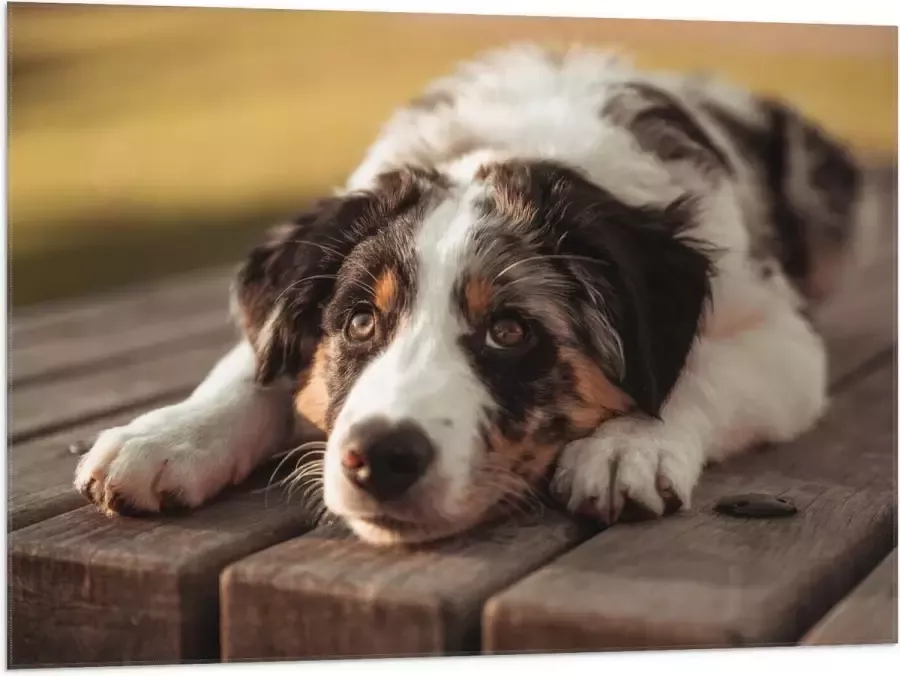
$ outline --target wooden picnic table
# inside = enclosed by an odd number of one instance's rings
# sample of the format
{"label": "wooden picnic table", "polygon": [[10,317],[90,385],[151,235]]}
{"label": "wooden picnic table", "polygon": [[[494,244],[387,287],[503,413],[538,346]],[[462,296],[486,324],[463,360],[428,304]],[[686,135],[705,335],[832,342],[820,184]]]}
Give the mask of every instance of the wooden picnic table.
{"label": "wooden picnic table", "polygon": [[[186,517],[104,518],[71,487],[77,457],[68,446],[189,392],[237,337],[226,315],[229,270],[212,270],[97,299],[14,314],[10,327],[9,538],[10,666],[142,664],[228,660],[737,646],[784,644],[896,642],[896,195],[896,172],[884,172],[886,209],[881,253],[818,317],[831,352],[831,410],[820,426],[792,444],[748,454],[706,472],[690,511],[655,521],[619,525],[604,531],[551,510],[489,527],[457,540],[414,549],[377,549],[361,543],[336,524],[314,525],[298,503],[254,480]],[[712,508],[720,497],[756,491],[790,498],[800,510],[791,518],[752,520],[723,516]]]}

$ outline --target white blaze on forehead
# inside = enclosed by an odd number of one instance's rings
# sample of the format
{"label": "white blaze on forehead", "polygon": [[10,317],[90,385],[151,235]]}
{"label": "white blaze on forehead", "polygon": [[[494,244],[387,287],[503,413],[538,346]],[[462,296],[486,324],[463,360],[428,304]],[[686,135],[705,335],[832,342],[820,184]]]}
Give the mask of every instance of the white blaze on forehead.
{"label": "white blaze on forehead", "polygon": [[417,277],[412,312],[399,326],[392,340],[382,353],[365,368],[351,389],[338,417],[331,438],[329,454],[337,453],[350,427],[370,417],[382,417],[392,420],[410,420],[420,425],[434,442],[437,452],[433,479],[445,487],[445,509],[455,509],[454,504],[464,493],[473,463],[481,453],[478,423],[491,400],[484,386],[472,368],[459,343],[464,327],[454,300],[454,291],[463,273],[475,233],[483,224],[472,206],[473,193],[453,194],[426,217],[416,237]]}

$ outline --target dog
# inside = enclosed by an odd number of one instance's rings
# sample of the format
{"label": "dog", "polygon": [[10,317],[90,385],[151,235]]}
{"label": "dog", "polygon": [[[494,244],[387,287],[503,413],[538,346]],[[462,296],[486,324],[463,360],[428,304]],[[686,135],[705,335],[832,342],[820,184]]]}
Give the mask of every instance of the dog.
{"label": "dog", "polygon": [[106,513],[149,513],[200,506],[294,442],[305,421],[327,436],[317,474],[326,507],[363,540],[378,545],[425,542],[454,536],[481,524],[544,481],[569,510],[611,525],[631,506],[652,517],[687,508],[704,467],[757,444],[787,442],[813,427],[827,408],[827,352],[808,315],[840,286],[860,248],[868,190],[864,170],[846,147],[789,105],[741,90],[713,77],[642,72],[616,53],[579,47],[560,53],[534,45],[512,45],[481,55],[438,80],[390,118],[343,189],[317,202],[250,252],[233,279],[232,311],[243,337],[187,399],[103,432],[77,467],[75,487]]}

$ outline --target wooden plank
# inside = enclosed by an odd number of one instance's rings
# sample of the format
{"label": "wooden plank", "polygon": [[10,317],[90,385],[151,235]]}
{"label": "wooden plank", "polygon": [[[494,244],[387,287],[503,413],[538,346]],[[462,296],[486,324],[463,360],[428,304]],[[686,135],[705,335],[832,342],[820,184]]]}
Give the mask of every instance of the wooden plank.
{"label": "wooden plank", "polygon": [[[816,430],[786,447],[744,456],[707,472],[696,493],[692,512],[657,521],[615,526],[489,600],[484,612],[484,645],[487,652],[594,650],[770,645],[794,642],[892,548],[896,517],[895,370],[892,363],[854,383],[834,400],[832,412]],[[713,504],[723,496],[758,491],[786,496],[800,508],[797,517],[778,520],[741,520],[715,514]]]}
{"label": "wooden plank", "polygon": [[9,431],[11,443],[15,443],[105,415],[161,401],[178,394],[185,394],[195,388],[216,362],[236,342],[236,332],[229,328],[202,345],[176,349],[171,353],[124,365],[112,370],[103,370],[56,382],[39,382],[15,388],[11,393]]}
{"label": "wooden plank", "polygon": [[833,645],[898,643],[898,615],[897,592],[898,559],[897,548],[890,555],[805,636],[801,643],[812,645]]}
{"label": "wooden plank", "polygon": [[8,455],[8,527],[10,531],[19,529],[37,522],[84,506],[88,501],[73,488],[74,471],[81,456],[70,452],[69,446],[78,441],[92,442],[98,433],[107,428],[127,423],[137,415],[151,408],[173,402],[174,398],[148,407],[144,407],[107,417],[48,436],[44,436],[10,447]]}
{"label": "wooden plank", "polygon": [[171,277],[97,296],[58,303],[46,303],[16,311],[11,318],[9,329],[10,342],[14,345],[30,345],[62,335],[77,334],[86,326],[105,325],[124,317],[130,321],[151,317],[158,313],[169,315],[185,306],[190,307],[227,303],[227,289],[234,266],[225,268],[214,268]]}
{"label": "wooden plank", "polygon": [[14,346],[10,353],[10,384],[15,388],[22,385],[59,380],[102,369],[110,369],[142,359],[182,349],[191,345],[215,339],[225,333],[236,334],[226,308],[219,304],[211,310],[204,307],[183,308],[185,315],[175,310],[156,317],[118,317],[116,322],[109,324],[79,326],[78,330],[36,343]]}
{"label": "wooden plank", "polygon": [[362,543],[338,526],[325,527],[257,554],[229,567],[222,576],[222,653],[225,660],[454,654],[477,651],[481,603],[491,594],[577,543],[589,534],[585,527],[553,513],[541,519],[501,524],[458,540],[416,549],[376,548]]}
{"label": "wooden plank", "polygon": [[301,533],[309,527],[306,511],[275,496],[254,492],[227,496],[188,516],[163,518],[106,518],[91,505],[12,532],[9,537],[10,667],[144,664],[217,660],[219,653],[218,622],[218,576],[225,565],[255,551]]}
{"label": "wooden plank", "polygon": [[57,379],[90,369],[108,368],[143,356],[154,350],[177,349],[176,344],[204,339],[229,329],[228,292],[229,276],[219,271],[180,277],[155,289],[119,293],[111,298],[94,299],[58,313],[50,308],[41,313],[32,313],[28,319],[17,324],[14,317],[11,335],[10,367],[11,383],[15,385],[41,380]]}

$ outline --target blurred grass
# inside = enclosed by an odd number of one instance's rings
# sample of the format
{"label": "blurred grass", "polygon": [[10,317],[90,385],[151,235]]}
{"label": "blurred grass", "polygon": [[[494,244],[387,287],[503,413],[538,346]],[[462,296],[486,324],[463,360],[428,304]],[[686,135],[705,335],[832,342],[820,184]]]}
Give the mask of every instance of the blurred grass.
{"label": "blurred grass", "polygon": [[535,40],[561,46],[574,42],[622,46],[646,67],[716,70],[751,88],[785,96],[864,152],[896,153],[897,28],[415,15],[335,12],[9,4],[9,214],[13,306],[92,292],[204,265],[232,261],[259,237],[259,227],[341,184],[392,109],[463,58],[510,41]]}

